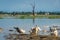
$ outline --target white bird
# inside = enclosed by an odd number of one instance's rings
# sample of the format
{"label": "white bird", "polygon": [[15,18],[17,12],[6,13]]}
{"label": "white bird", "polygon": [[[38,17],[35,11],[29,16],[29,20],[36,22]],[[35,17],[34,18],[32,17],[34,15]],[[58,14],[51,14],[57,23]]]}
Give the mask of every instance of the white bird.
{"label": "white bird", "polygon": [[39,30],[40,32],[41,30],[39,26],[38,28],[37,24],[35,27],[32,27],[31,32],[32,33],[33,33],[37,34]]}
{"label": "white bird", "polygon": [[17,32],[20,33],[25,33],[25,30],[21,29],[17,28],[19,27],[14,27],[14,30],[15,28]]}
{"label": "white bird", "polygon": [[56,28],[54,28],[54,35],[57,36],[58,36],[58,32]]}
{"label": "white bird", "polygon": [[58,32],[56,28],[52,29],[51,35],[54,35],[56,38],[58,36]]}

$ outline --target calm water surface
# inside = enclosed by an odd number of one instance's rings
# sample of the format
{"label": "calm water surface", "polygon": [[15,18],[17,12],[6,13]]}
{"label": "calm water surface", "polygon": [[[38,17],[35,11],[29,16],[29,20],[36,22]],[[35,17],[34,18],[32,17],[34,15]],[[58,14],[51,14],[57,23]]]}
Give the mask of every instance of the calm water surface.
{"label": "calm water surface", "polygon": [[[48,30],[49,28],[48,27],[44,28],[44,26],[49,26],[56,25],[60,25],[60,19],[35,19],[34,23],[33,24],[33,19],[0,19],[0,27],[4,29],[2,33],[0,33],[0,40],[5,40],[4,37],[4,35],[8,34],[9,32],[10,34],[9,29],[13,29],[14,31],[13,27],[18,27],[23,29],[26,30],[26,33],[30,33],[28,32],[33,26],[38,25],[41,29],[45,29]],[[12,33],[14,33],[13,31]]]}

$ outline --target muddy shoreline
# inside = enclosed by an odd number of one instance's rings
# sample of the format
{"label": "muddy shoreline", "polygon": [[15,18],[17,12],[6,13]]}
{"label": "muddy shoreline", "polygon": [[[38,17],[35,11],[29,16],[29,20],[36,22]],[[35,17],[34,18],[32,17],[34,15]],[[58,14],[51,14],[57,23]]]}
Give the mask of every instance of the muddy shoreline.
{"label": "muddy shoreline", "polygon": [[59,36],[57,37],[49,35],[38,35],[32,36],[29,34],[10,34],[6,36],[5,39],[8,40],[60,40],[60,37]]}

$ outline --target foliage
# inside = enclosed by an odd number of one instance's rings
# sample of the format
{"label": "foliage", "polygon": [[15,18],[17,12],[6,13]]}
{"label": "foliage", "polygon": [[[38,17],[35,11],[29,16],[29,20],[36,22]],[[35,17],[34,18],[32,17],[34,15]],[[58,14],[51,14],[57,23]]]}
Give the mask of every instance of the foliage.
{"label": "foliage", "polygon": [[[6,12],[0,11],[0,14],[5,14],[16,15],[20,15],[18,14],[23,15],[30,15],[34,13],[30,12]],[[45,15],[45,13],[49,13],[49,15],[60,15],[60,12],[45,12],[39,11],[41,12],[34,12],[38,15]]]}

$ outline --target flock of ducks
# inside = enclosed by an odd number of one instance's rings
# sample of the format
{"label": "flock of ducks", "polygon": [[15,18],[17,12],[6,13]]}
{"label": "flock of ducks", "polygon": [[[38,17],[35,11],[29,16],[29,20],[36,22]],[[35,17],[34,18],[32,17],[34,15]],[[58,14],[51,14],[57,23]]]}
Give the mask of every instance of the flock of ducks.
{"label": "flock of ducks", "polygon": [[[39,32],[43,30],[39,27],[38,26],[37,24],[34,28],[33,26],[30,31],[29,30],[30,34],[34,34],[37,35],[38,33]],[[50,26],[49,29],[50,35],[53,35],[57,37],[58,36],[58,32],[56,28],[53,28],[53,30]],[[14,27],[14,30],[15,28],[18,33],[26,34],[25,33],[26,31],[22,29],[17,28],[19,27]]]}
{"label": "flock of ducks", "polygon": [[[36,34],[37,35],[40,30],[41,32],[41,28],[36,25],[35,27],[32,27],[30,31],[29,30],[30,34]],[[58,36],[58,32],[56,28],[52,29],[50,28],[52,27],[49,27],[50,33],[51,35]],[[22,29],[17,28],[19,27],[14,27],[15,30],[19,33],[20,33],[24,34],[26,31]],[[0,32],[4,29],[0,28]],[[10,31],[12,31],[11,29]]]}

